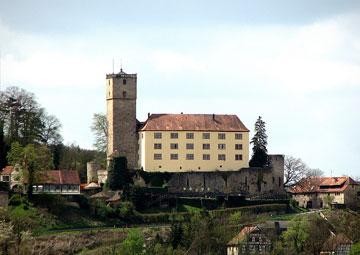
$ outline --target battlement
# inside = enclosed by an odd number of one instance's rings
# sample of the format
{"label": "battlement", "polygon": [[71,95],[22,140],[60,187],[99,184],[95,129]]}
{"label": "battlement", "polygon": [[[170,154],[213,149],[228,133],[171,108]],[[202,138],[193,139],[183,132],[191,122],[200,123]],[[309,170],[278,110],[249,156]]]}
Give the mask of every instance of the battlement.
{"label": "battlement", "polygon": [[113,74],[115,73],[111,74],[106,74],[106,79],[117,78],[137,78],[137,74],[127,74],[123,72],[119,72],[121,73]]}

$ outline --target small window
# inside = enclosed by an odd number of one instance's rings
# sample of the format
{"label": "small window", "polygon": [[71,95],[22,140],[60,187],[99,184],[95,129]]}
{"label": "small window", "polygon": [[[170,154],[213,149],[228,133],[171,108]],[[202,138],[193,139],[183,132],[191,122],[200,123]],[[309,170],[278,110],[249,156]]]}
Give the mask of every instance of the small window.
{"label": "small window", "polygon": [[4,176],[6,175],[2,176],[2,181],[5,182],[10,182],[10,176]]}
{"label": "small window", "polygon": [[176,143],[171,143],[170,146],[171,149],[178,149],[178,144]]}
{"label": "small window", "polygon": [[162,149],[162,144],[160,143],[155,143],[154,145],[154,149]]}
{"label": "small window", "polygon": [[226,158],[225,154],[218,154],[218,160],[223,161],[227,160],[226,159]]}
{"label": "small window", "polygon": [[205,150],[209,150],[210,148],[210,144],[203,144],[203,149]]}
{"label": "small window", "polygon": [[123,79],[123,85],[126,85],[127,80],[125,79]]}
{"label": "small window", "polygon": [[242,160],[242,154],[236,154],[235,156],[235,160]]}
{"label": "small window", "polygon": [[226,138],[225,133],[218,133],[218,139],[221,139],[222,140]]}
{"label": "small window", "polygon": [[210,160],[210,154],[203,154],[203,160]]}
{"label": "small window", "polygon": [[235,144],[235,150],[242,150],[243,149],[242,144]]}
{"label": "small window", "polygon": [[210,133],[203,133],[202,136],[203,139],[210,139]]}
{"label": "small window", "polygon": [[242,134],[240,133],[235,133],[235,139],[238,140],[242,140]]}
{"label": "small window", "polygon": [[186,154],[186,160],[194,160],[194,154]]}
{"label": "small window", "polygon": [[170,159],[173,160],[178,160],[178,154],[170,154]]}
{"label": "small window", "polygon": [[127,92],[125,91],[123,91],[123,97],[126,98],[127,94]]}
{"label": "small window", "polygon": [[170,135],[171,139],[177,139],[178,137],[178,133],[171,133]]}
{"label": "small window", "polygon": [[157,132],[155,133],[154,134],[154,139],[161,139],[162,137],[162,133],[158,132]]}
{"label": "small window", "polygon": [[224,144],[218,144],[218,149],[220,150],[224,150],[226,147],[226,145]]}
{"label": "small window", "polygon": [[194,150],[194,144],[192,143],[187,143],[186,145],[186,149],[192,150],[193,148]]}
{"label": "small window", "polygon": [[194,139],[194,133],[186,133],[186,139]]}
{"label": "small window", "polygon": [[161,160],[162,158],[162,154],[156,154],[158,153],[154,154],[154,160]]}
{"label": "small window", "polygon": [[281,185],[281,181],[282,183],[281,178],[282,177],[278,177],[278,185],[280,188]]}

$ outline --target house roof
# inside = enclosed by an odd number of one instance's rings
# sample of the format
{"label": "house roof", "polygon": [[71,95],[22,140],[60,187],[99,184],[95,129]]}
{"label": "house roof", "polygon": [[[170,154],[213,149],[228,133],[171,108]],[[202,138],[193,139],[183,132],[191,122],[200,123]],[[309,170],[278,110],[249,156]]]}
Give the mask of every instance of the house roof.
{"label": "house roof", "polygon": [[258,226],[250,225],[242,228],[242,229],[234,238],[229,241],[227,245],[230,246],[237,245],[241,242],[246,238],[246,236],[255,231],[259,231],[260,230]]}
{"label": "house roof", "polygon": [[74,170],[47,170],[49,171],[40,172],[37,183],[50,184],[76,184],[80,185],[80,180],[78,172]]}
{"label": "house roof", "polygon": [[2,175],[9,175],[14,171],[14,167],[12,166],[7,166],[3,168],[0,173]]}
{"label": "house roof", "polygon": [[236,115],[229,115],[207,114],[151,114],[140,130],[141,131],[217,131],[250,132],[246,127]]}
{"label": "house roof", "polygon": [[342,177],[308,177],[301,180],[299,182],[289,189],[290,194],[291,193],[323,193],[338,192],[342,192],[350,185],[360,185],[351,178],[346,176]]}

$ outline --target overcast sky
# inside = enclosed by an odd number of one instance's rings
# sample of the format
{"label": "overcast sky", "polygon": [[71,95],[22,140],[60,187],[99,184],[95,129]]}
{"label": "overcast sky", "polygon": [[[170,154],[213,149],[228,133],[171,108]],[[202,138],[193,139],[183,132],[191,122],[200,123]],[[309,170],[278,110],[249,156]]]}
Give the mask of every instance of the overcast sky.
{"label": "overcast sky", "polygon": [[188,0],[116,1],[44,0],[40,1],[0,0],[1,90],[8,86],[18,86],[36,94],[37,99],[48,112],[57,116],[63,125],[62,134],[66,143],[74,142],[85,148],[92,148],[93,138],[90,128],[93,113],[105,112],[105,73],[112,73],[112,59],[115,58],[115,72],[119,71],[121,62],[126,73],[138,73],[138,90],[137,115],[139,120],[144,121],[148,113],[209,113],[236,114],[252,132],[257,117],[261,115],[266,122],[269,152],[290,155],[301,158],[312,168],[320,168],[328,174],[360,176],[360,1],[326,0],[285,0],[269,1],[265,0],[203,1]]}

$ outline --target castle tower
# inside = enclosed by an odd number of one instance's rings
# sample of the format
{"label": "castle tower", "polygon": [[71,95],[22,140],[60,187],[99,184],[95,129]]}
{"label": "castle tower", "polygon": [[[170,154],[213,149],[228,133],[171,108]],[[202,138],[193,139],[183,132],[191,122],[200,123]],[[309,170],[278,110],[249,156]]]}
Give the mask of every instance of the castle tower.
{"label": "castle tower", "polygon": [[106,92],[107,110],[108,132],[108,142],[107,153],[108,157],[114,153],[119,156],[123,156],[127,158],[128,166],[129,169],[136,169],[138,166],[138,141],[136,129],[137,122],[136,117],[137,80],[137,74],[127,74],[121,69],[119,73],[115,74],[106,74]]}

